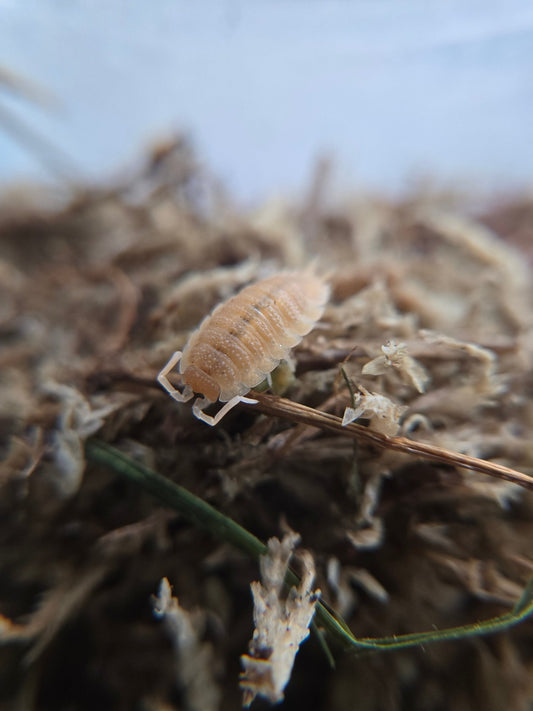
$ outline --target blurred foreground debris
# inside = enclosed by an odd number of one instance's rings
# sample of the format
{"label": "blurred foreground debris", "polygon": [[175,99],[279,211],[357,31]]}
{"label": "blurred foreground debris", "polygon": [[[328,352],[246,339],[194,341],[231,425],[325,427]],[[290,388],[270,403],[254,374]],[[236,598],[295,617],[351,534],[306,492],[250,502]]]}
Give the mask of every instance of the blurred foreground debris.
{"label": "blurred foreground debris", "polygon": [[163,578],[160,584],[158,595],[153,600],[154,614],[163,620],[168,633],[172,640],[176,656],[177,679],[179,684],[183,685],[186,708],[192,711],[214,711],[219,708],[220,694],[213,676],[213,655],[210,647],[199,640],[198,621],[181,607],[177,598],[172,596],[170,585],[167,579]]}

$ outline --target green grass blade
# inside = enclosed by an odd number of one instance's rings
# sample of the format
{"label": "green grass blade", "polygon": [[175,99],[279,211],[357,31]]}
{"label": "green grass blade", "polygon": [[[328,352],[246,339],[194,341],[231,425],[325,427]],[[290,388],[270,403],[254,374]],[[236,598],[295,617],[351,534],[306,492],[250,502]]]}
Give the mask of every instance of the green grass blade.
{"label": "green grass blade", "polygon": [[[86,444],[86,455],[88,460],[105,466],[140,486],[164,504],[179,512],[194,525],[209,532],[219,540],[230,543],[243,552],[257,559],[266,552],[267,548],[260,540],[241,526],[192,493],[157,473],[132,460],[115,448],[96,440],[89,440]],[[313,625],[317,625],[319,636],[321,627],[344,647],[356,652],[373,651],[391,651],[446,640],[456,640],[503,631],[533,615],[533,577],[527,585],[521,598],[510,612],[484,621],[453,628],[381,638],[355,638],[344,621],[328,609],[324,603],[318,602]],[[300,578],[290,569],[286,578],[287,585],[298,585]],[[326,656],[332,664],[332,656],[328,649]]]}

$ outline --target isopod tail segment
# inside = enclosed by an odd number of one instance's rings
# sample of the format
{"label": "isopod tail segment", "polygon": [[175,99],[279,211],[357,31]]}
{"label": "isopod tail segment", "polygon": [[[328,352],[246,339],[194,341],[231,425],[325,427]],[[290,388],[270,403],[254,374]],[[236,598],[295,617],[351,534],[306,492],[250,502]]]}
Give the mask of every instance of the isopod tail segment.
{"label": "isopod tail segment", "polygon": [[[194,403],[192,409],[195,416],[209,425],[214,426],[234,407],[239,403],[250,404],[258,404],[257,400],[240,395],[238,395],[227,401],[215,416],[211,416],[205,413],[204,409],[210,405],[212,401],[205,397],[197,398]],[[175,351],[167,363],[157,376],[158,382],[168,393],[172,398],[178,402],[183,403],[188,401],[195,396],[192,388],[186,384],[182,392],[173,386],[168,379],[167,376],[178,364],[183,354],[181,351]]]}

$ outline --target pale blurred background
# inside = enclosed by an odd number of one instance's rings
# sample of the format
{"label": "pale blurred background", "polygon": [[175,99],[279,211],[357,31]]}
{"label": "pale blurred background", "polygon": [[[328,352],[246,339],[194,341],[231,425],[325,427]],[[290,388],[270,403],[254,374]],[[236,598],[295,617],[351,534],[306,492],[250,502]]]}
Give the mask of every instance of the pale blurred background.
{"label": "pale blurred background", "polygon": [[[60,107],[44,111],[0,90],[1,105],[63,150],[87,180],[98,180],[118,173],[134,161],[149,142],[184,130],[191,135],[201,156],[237,199],[248,204],[280,191],[299,192],[308,182],[311,168],[319,155],[333,156],[340,184],[400,194],[411,182],[424,176],[476,190],[519,190],[533,187],[533,4],[522,0],[438,1],[257,0],[250,2],[235,0],[195,3],[178,1],[0,0],[0,64],[32,79],[60,100]],[[0,127],[0,182],[49,176],[33,154]]]}

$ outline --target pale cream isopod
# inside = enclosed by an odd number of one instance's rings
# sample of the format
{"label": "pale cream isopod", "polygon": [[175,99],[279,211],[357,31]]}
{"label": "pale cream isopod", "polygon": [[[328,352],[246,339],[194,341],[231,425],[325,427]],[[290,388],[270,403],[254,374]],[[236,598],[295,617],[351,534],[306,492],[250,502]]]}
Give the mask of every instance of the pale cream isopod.
{"label": "pale cream isopod", "polygon": [[[311,267],[302,271],[285,272],[262,280],[244,288],[239,293],[217,306],[191,335],[183,351],[176,351],[158,375],[158,382],[177,402],[187,402],[197,393],[202,396],[194,401],[193,412],[195,416],[210,425],[215,425],[239,402],[254,404],[258,401],[244,396],[249,390],[264,381],[276,367],[314,326],[322,314],[329,295],[329,286]],[[184,385],[183,392],[175,389],[166,376],[178,364]],[[217,400],[225,404],[213,418],[202,411]]]}

